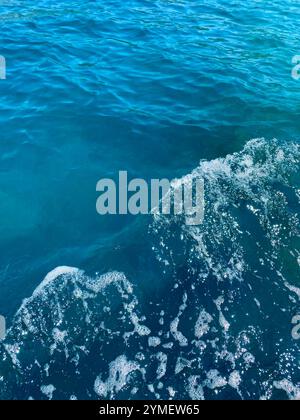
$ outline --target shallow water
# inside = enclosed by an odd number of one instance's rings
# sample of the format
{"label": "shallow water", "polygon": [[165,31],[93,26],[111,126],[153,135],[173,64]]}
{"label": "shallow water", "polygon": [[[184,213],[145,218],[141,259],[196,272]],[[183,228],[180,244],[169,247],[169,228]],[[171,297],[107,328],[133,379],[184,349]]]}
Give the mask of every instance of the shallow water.
{"label": "shallow water", "polygon": [[[291,77],[291,58],[299,52],[298,20],[299,8],[293,1],[246,2],[213,0],[204,2],[172,1],[62,1],[55,5],[48,1],[11,1],[0,2],[1,43],[0,52],[7,60],[7,80],[0,80],[0,112],[1,130],[0,153],[0,288],[0,313],[6,316],[9,328],[7,338],[0,346],[0,398],[91,398],[265,399],[300,398],[299,341],[292,339],[292,319],[299,311],[300,284],[299,267],[299,112],[300,84]],[[203,226],[188,228],[182,219],[120,216],[99,217],[95,210],[97,180],[106,177],[117,178],[118,170],[127,170],[132,177],[155,178],[204,177],[206,193],[206,214]]]}

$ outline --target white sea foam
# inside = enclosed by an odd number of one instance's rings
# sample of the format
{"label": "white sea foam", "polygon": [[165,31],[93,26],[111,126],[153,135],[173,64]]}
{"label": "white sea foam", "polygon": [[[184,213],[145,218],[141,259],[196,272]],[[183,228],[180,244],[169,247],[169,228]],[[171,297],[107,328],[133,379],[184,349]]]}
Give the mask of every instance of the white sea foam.
{"label": "white sea foam", "polygon": [[190,361],[182,357],[179,357],[177,360],[175,370],[175,375],[177,375],[182,372],[185,368],[190,368],[192,364],[192,361]]}
{"label": "white sea foam", "polygon": [[158,347],[161,343],[161,339],[158,337],[149,337],[148,342],[149,347]]}
{"label": "white sea foam", "polygon": [[207,374],[207,378],[204,382],[205,386],[206,386],[211,389],[226,387],[227,383],[226,379],[221,376],[218,370],[214,369],[212,370],[210,370]]}
{"label": "white sea foam", "polygon": [[288,380],[287,379],[283,379],[283,380],[274,382],[274,386],[277,390],[278,389],[285,391],[288,396],[290,400],[300,400],[300,386],[296,386]]}
{"label": "white sea foam", "polygon": [[204,393],[200,378],[199,376],[194,375],[189,377],[188,382],[187,388],[188,394],[191,400],[199,401],[204,400]]}
{"label": "white sea foam", "polygon": [[112,398],[122,390],[126,386],[129,379],[130,374],[140,369],[140,367],[138,363],[132,361],[128,361],[125,355],[121,355],[114,361],[110,363],[109,368],[109,378],[105,381],[102,380],[102,375],[98,376],[95,382],[94,389],[97,395],[104,398]]}
{"label": "white sea foam", "polygon": [[175,340],[179,342],[180,346],[184,347],[188,345],[188,341],[186,337],[184,335],[178,328],[179,328],[180,318],[187,306],[187,297],[186,292],[183,297],[183,304],[180,306],[178,314],[176,318],[171,322],[170,327],[171,334],[172,334]]}
{"label": "white sea foam", "polygon": [[210,314],[209,314],[204,310],[202,310],[196,323],[195,328],[195,335],[198,339],[202,338],[205,334],[207,334],[210,328],[209,325],[213,320],[213,319]]}
{"label": "white sea foam", "polygon": [[56,389],[52,384],[48,385],[45,385],[41,386],[41,392],[50,400],[54,399],[53,398],[53,395]]}
{"label": "white sea foam", "polygon": [[238,390],[240,385],[242,381],[242,379],[239,372],[237,371],[233,371],[230,375],[228,382],[229,385],[233,388]]}
{"label": "white sea foam", "polygon": [[160,352],[156,355],[158,362],[159,360],[159,365],[157,369],[157,380],[158,380],[162,379],[165,375],[167,371],[167,367],[168,357],[165,353]]}

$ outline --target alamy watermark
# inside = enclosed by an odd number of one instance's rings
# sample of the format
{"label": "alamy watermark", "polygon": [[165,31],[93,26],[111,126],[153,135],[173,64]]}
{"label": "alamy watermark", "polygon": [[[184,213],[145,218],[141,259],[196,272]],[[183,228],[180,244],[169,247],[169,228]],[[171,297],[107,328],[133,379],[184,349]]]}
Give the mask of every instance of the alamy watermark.
{"label": "alamy watermark", "polygon": [[97,183],[96,190],[101,193],[96,204],[96,209],[99,215],[125,215],[129,214],[134,215],[165,215],[184,216],[186,224],[194,226],[202,224],[204,216],[204,180],[198,177],[182,178],[184,179],[170,181],[166,179],[153,179],[148,183],[143,179],[134,179],[128,182],[128,175],[127,171],[119,171],[118,186],[113,179],[102,179]]}
{"label": "alamy watermark", "polygon": [[295,315],[292,320],[292,324],[296,326],[292,329],[292,335],[293,339],[298,340],[300,340],[300,315]]}
{"label": "alamy watermark", "polygon": [[6,331],[6,322],[4,317],[0,315],[0,341],[1,341],[5,339]]}
{"label": "alamy watermark", "polygon": [[300,78],[300,55],[295,55],[292,59],[292,64],[295,66],[292,69],[292,77],[293,79],[298,81]]}
{"label": "alamy watermark", "polygon": [[2,80],[6,79],[6,61],[5,57],[0,55],[0,81],[2,78]]}

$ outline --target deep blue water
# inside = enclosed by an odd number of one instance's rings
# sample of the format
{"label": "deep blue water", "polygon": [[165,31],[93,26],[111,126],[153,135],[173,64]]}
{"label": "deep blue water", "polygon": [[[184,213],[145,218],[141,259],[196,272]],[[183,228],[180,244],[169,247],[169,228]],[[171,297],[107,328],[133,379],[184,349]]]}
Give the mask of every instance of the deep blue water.
{"label": "deep blue water", "polygon": [[[299,239],[299,138],[300,84],[291,77],[292,57],[300,52],[299,5],[291,0],[253,1],[212,0],[202,1],[133,0],[119,1],[27,1],[8,0],[0,2],[0,53],[7,61],[7,80],[0,80],[0,313],[7,318],[9,330],[6,340],[0,344],[0,399],[79,398],[152,399],[260,399],[300,398],[300,342],[292,338],[292,318],[300,312]],[[188,229],[182,220],[166,218],[112,216],[100,217],[95,210],[97,180],[106,177],[117,179],[118,170],[127,170],[132,177],[172,179],[194,173],[204,178],[206,193],[206,214],[203,226]],[[79,271],[61,268],[42,281],[54,268],[75,266]]]}

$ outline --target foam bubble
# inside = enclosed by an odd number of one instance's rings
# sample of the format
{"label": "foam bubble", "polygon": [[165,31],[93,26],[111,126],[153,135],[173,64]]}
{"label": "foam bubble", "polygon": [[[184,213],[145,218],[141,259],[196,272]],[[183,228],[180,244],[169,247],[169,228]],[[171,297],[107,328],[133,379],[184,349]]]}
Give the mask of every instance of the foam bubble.
{"label": "foam bubble", "polygon": [[139,364],[133,361],[128,361],[125,355],[121,355],[114,361],[110,363],[109,368],[109,378],[105,381],[102,380],[102,375],[99,375],[96,379],[94,386],[95,393],[101,397],[106,398],[108,397],[112,399],[127,385],[131,373],[140,369]]}
{"label": "foam bubble", "polygon": [[149,337],[148,342],[149,347],[158,347],[161,343],[161,339],[158,337]]}
{"label": "foam bubble", "polygon": [[201,338],[206,334],[208,333],[210,326],[209,328],[209,324],[213,321],[213,318],[204,310],[202,310],[199,316],[195,326],[195,334],[196,338],[200,339]]}
{"label": "foam bubble", "polygon": [[41,392],[50,400],[54,399],[53,398],[53,395],[56,389],[52,384],[48,385],[45,385],[41,386]]}

